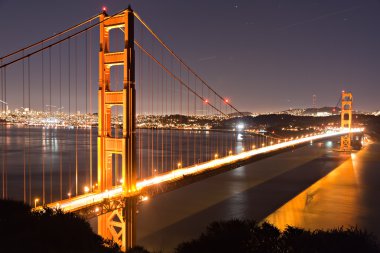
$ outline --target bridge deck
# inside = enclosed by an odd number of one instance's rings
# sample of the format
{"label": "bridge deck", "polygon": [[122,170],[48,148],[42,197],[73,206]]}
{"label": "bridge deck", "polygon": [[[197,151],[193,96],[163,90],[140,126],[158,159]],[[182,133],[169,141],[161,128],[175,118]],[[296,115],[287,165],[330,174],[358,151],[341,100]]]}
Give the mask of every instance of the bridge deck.
{"label": "bridge deck", "polygon": [[[264,147],[254,149],[234,155],[220,158],[192,166],[174,170],[154,177],[142,180],[137,182],[137,191],[135,192],[125,194],[120,186],[104,192],[90,193],[49,204],[48,207],[54,208],[58,207],[62,209],[66,212],[75,212],[83,209],[101,204],[106,200],[119,199],[125,197],[130,197],[139,196],[143,190],[165,183],[173,182],[181,180],[186,176],[190,176],[200,174],[207,171],[213,170],[242,161],[252,158],[259,155],[266,154],[297,145],[332,137],[344,135],[350,133],[350,130],[346,129],[334,131],[328,131],[324,133],[308,136],[279,143]],[[351,129],[351,133],[358,133],[363,131],[363,129]]]}

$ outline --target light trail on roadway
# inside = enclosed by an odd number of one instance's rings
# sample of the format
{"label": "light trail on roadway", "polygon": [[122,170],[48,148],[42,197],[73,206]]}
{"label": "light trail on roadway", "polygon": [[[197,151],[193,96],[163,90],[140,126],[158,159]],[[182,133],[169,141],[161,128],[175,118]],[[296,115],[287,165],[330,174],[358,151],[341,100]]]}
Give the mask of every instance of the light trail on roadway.
{"label": "light trail on roadway", "polygon": [[107,199],[114,199],[122,197],[130,197],[139,195],[144,188],[160,184],[179,180],[186,176],[195,175],[206,171],[215,169],[254,157],[258,155],[265,154],[286,148],[331,137],[335,137],[351,133],[359,133],[365,130],[362,128],[354,128],[350,129],[329,130],[321,134],[311,135],[307,135],[303,138],[293,139],[268,146],[256,148],[237,154],[219,158],[200,164],[195,165],[178,169],[149,178],[137,182],[136,186],[137,190],[135,192],[123,193],[122,187],[118,186],[110,190],[99,193],[89,193],[79,196],[49,204],[48,207],[53,208],[60,208],[66,212],[74,212],[86,207],[96,205],[101,203]]}

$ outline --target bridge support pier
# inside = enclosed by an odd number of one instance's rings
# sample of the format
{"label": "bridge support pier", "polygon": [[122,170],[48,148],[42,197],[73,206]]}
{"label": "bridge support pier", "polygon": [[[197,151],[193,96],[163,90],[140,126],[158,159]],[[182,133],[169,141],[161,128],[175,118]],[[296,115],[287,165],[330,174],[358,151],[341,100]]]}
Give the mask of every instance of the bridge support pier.
{"label": "bridge support pier", "polygon": [[127,198],[123,200],[124,202],[124,207],[122,208],[116,209],[111,212],[102,215],[98,217],[98,232],[102,237],[107,239],[111,239],[115,242],[121,246],[121,250],[124,251],[134,246],[136,242],[136,226],[137,198]]}

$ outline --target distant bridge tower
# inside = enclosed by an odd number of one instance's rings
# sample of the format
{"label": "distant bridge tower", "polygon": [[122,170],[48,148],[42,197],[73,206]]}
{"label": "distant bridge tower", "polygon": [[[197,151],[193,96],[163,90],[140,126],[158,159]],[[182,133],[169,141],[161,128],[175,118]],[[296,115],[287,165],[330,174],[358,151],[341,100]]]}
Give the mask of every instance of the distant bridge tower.
{"label": "distant bridge tower", "polygon": [[[122,183],[123,192],[127,194],[136,190],[136,165],[135,134],[136,116],[135,99],[135,63],[134,40],[134,16],[132,8],[128,7],[128,9],[117,15],[110,17],[104,12],[100,15],[100,36],[99,69],[98,112],[98,139],[97,143],[98,155],[98,168],[97,173],[98,181],[98,191],[103,192],[112,189],[118,182]],[[119,208],[105,215],[98,216],[98,233],[105,238],[111,238],[121,245],[123,250],[133,246],[135,243],[135,217],[136,213],[135,209],[136,201],[130,198],[126,198],[118,203]],[[116,138],[113,136],[111,126],[111,108],[114,106],[121,106],[123,111],[123,126],[122,137]],[[110,52],[110,29],[124,29],[124,50],[119,52]],[[111,90],[111,67],[118,65],[123,66],[123,86],[122,90]],[[114,178],[113,156],[121,156],[122,164],[122,178]]]}
{"label": "distant bridge tower", "polygon": [[[352,121],[352,107],[353,97],[351,92],[348,92],[342,91],[342,95],[341,99],[342,103],[341,114],[341,128],[346,128],[351,129]],[[351,134],[346,134],[348,135],[341,136],[341,143],[340,150],[343,151],[350,151],[352,150],[351,141]]]}

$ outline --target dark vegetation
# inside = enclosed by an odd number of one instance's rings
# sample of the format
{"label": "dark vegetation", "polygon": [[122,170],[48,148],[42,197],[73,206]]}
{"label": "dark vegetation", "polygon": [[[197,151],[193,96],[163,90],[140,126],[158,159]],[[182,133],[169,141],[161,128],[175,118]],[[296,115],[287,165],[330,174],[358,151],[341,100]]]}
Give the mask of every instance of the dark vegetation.
{"label": "dark vegetation", "polygon": [[95,252],[99,253],[112,252],[120,252],[119,247],[111,241],[104,240],[91,230],[89,223],[77,215],[47,208],[42,211],[32,212],[30,206],[19,202],[4,200],[0,200],[0,252],[8,253],[19,252],[61,252],[84,253]]}
{"label": "dark vegetation", "polygon": [[[373,235],[357,228],[351,228],[345,229],[341,228],[324,231],[322,230],[309,231],[293,227],[289,227],[282,232],[272,225],[267,223],[260,224],[251,220],[231,220],[220,222],[214,222],[209,225],[206,231],[200,235],[197,239],[182,243],[175,249],[174,253],[212,253],[216,252],[221,253],[323,253],[335,253],[366,252],[371,253],[380,252]],[[127,252],[140,253],[149,253],[145,249],[138,247]]]}
{"label": "dark vegetation", "polygon": [[[324,252],[360,252],[379,253],[380,251],[375,238],[372,234],[354,227],[345,229],[341,228],[324,231],[320,230],[310,231],[289,226],[283,233],[273,225],[266,223],[260,224],[251,220],[235,220],[212,222],[199,237],[193,240],[179,244],[173,252],[178,253],[259,253],[296,253],[311,252],[315,253]],[[92,231],[88,222],[74,214],[66,214],[61,211],[46,208],[41,211],[33,212],[29,206],[20,202],[5,200],[0,200],[0,252],[67,252],[80,253],[95,252],[99,253],[106,252],[120,252],[119,247],[112,242],[103,239]],[[150,253],[146,249],[138,246],[128,250],[128,253]]]}

